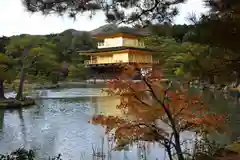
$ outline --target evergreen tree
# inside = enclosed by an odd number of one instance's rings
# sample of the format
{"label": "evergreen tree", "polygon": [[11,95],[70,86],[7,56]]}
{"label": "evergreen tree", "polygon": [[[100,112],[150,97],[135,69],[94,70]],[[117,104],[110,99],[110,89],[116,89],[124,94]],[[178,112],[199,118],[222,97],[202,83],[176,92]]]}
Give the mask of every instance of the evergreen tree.
{"label": "evergreen tree", "polygon": [[[93,16],[96,12],[96,11],[101,10],[105,12],[108,21],[114,22],[118,21],[119,22],[132,23],[141,20],[144,24],[148,24],[153,21],[163,22],[167,22],[171,21],[173,16],[177,15],[178,11],[175,5],[185,2],[185,0],[143,0],[145,1],[139,0],[113,0],[111,1],[99,0],[44,0],[46,1],[41,0],[22,0],[23,3],[26,9],[31,12],[42,12],[43,14],[47,14],[56,13],[60,15],[67,13],[71,17],[76,18],[76,14],[91,11],[89,16]],[[125,10],[131,11],[130,14],[126,14]]]}

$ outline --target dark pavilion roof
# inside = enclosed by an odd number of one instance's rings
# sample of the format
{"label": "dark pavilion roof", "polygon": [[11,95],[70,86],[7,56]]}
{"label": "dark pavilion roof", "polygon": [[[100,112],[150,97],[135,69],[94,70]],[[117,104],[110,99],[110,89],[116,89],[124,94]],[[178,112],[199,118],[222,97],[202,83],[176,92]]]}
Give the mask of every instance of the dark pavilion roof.
{"label": "dark pavilion roof", "polygon": [[119,46],[121,47],[116,47],[102,48],[90,50],[83,51],[79,51],[80,55],[82,53],[92,53],[107,52],[117,51],[124,50],[129,50],[127,49],[132,50],[144,51],[151,52],[158,52],[158,53],[161,51],[154,50],[147,48],[139,48],[133,47]]}
{"label": "dark pavilion roof", "polygon": [[93,36],[106,36],[119,33],[126,34],[134,35],[135,36],[146,36],[150,35],[150,32],[148,30],[144,29],[138,29],[126,27],[121,27],[119,28],[115,29],[117,30],[112,30],[104,32],[93,34]]}

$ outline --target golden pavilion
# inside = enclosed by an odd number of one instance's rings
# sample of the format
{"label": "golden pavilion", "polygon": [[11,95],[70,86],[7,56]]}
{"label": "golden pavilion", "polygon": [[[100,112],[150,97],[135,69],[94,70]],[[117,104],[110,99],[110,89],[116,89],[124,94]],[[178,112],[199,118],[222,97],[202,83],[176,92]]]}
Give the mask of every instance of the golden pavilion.
{"label": "golden pavilion", "polygon": [[159,54],[159,51],[152,50],[145,47],[144,43],[143,38],[149,34],[145,32],[140,32],[136,29],[130,28],[120,28],[115,31],[95,34],[94,37],[98,39],[98,45],[97,49],[85,51],[82,54],[89,56],[89,60],[86,60],[85,63],[86,66],[89,70],[89,77],[94,77],[98,79],[111,79],[118,75],[121,71],[122,64],[127,64],[132,65],[141,64],[142,68],[147,68],[152,67],[152,65],[159,62],[153,60],[153,54]]}

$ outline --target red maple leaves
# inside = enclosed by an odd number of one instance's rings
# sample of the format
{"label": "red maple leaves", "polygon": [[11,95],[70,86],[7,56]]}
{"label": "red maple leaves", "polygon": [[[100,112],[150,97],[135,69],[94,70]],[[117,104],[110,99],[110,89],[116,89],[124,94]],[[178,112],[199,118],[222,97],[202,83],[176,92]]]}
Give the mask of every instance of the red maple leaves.
{"label": "red maple leaves", "polygon": [[[176,137],[181,131],[191,130],[200,134],[204,134],[217,131],[222,133],[224,130],[225,116],[216,114],[209,111],[208,107],[201,101],[201,97],[197,94],[193,95],[189,94],[188,90],[181,86],[174,90],[171,87],[168,83],[162,81],[162,74],[154,70],[153,72],[149,73],[140,81],[133,81],[119,78],[108,82],[108,88],[106,91],[110,95],[120,98],[120,103],[116,108],[123,110],[127,117],[123,118],[110,116],[106,117],[102,115],[93,117],[93,123],[102,125],[107,128],[107,132],[114,131],[116,140],[120,146],[124,143],[126,145],[138,140],[153,141],[163,143],[167,141],[170,143],[175,143],[168,139],[169,133],[166,132],[164,127],[156,125],[156,120],[161,120],[172,128],[173,132]],[[131,75],[132,70],[130,70],[127,75]]]}

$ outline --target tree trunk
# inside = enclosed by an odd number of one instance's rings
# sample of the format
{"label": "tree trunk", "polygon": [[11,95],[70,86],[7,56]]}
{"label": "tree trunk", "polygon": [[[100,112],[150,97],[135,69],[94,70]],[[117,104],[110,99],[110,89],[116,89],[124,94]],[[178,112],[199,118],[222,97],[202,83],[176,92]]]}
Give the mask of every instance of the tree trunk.
{"label": "tree trunk", "polygon": [[164,109],[169,119],[171,126],[171,127],[173,131],[173,136],[175,141],[175,145],[174,147],[176,151],[178,159],[179,160],[185,160],[182,150],[180,140],[180,135],[177,129],[176,124],[176,123],[173,118],[171,114],[168,109],[167,110],[165,106],[164,105]]}
{"label": "tree trunk", "polygon": [[178,133],[174,133],[175,145],[176,145],[175,148],[177,154],[178,160],[185,160],[183,154],[181,147],[180,138],[179,134]]}
{"label": "tree trunk", "polygon": [[4,83],[3,85],[4,81],[5,80],[0,80],[0,99],[5,99],[4,92]]}
{"label": "tree trunk", "polygon": [[182,150],[180,140],[180,135],[177,129],[176,124],[176,123],[173,118],[171,114],[168,109],[166,109],[165,105],[164,107],[165,113],[166,113],[169,119],[171,126],[171,127],[173,131],[173,135],[175,143],[174,149],[175,148],[178,159],[179,160],[185,160]]}
{"label": "tree trunk", "polygon": [[214,84],[214,77],[210,75],[209,77],[209,81],[210,85]]}
{"label": "tree trunk", "polygon": [[176,123],[172,117],[171,112],[170,114],[169,110],[166,109],[165,111],[168,117],[171,124],[171,127],[173,131],[173,135],[175,143],[174,149],[175,148],[177,154],[178,160],[185,160],[185,158],[184,158],[181,146],[180,139],[180,135],[177,129],[176,124]]}
{"label": "tree trunk", "polygon": [[23,89],[25,78],[25,71],[24,67],[21,68],[20,77],[20,81],[17,94],[15,98],[17,99],[15,100],[22,100],[23,98]]}
{"label": "tree trunk", "polygon": [[236,92],[237,96],[236,94],[236,104],[238,107],[239,103],[240,95],[239,87],[238,87],[240,84],[240,74],[237,73],[237,76],[235,86],[237,94]]}
{"label": "tree trunk", "polygon": [[173,156],[171,150],[171,146],[166,142],[165,141],[165,145],[164,145],[169,158],[169,160],[173,160]]}
{"label": "tree trunk", "polygon": [[165,105],[162,101],[158,99],[150,84],[145,80],[147,79],[143,79],[145,83],[148,87],[150,90],[152,94],[154,99],[157,100],[157,101],[163,108],[170,122],[172,131],[173,131],[173,136],[175,141],[175,145],[174,147],[176,151],[177,157],[178,160],[185,160],[183,154],[181,146],[180,139],[179,131],[178,131],[176,126],[176,122],[173,118],[172,115]]}

